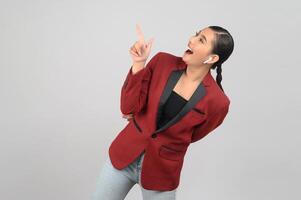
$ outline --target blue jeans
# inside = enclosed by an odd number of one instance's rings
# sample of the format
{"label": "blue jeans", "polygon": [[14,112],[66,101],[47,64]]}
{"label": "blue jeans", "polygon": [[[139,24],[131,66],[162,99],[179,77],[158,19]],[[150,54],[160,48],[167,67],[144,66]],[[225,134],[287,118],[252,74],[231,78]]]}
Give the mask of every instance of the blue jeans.
{"label": "blue jeans", "polygon": [[92,200],[124,200],[126,196],[133,186],[137,183],[139,184],[141,189],[142,193],[143,200],[176,200],[176,193],[177,189],[170,191],[162,191],[150,190],[144,189],[141,185],[141,179],[140,181],[141,173],[141,168],[144,156],[144,152],[139,155],[137,159],[124,169],[120,170],[114,168],[108,156],[105,162],[98,177],[96,184],[96,189],[92,195]]}

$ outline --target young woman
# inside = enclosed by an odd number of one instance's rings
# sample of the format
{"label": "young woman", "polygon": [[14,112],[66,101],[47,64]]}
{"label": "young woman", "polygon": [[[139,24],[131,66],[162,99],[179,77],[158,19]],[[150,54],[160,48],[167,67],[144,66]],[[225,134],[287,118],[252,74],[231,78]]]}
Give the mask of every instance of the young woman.
{"label": "young woman", "polygon": [[[233,38],[227,30],[218,26],[209,26],[198,32],[189,39],[188,48],[181,58],[166,52],[158,52],[145,66],[153,42],[152,38],[147,43],[138,24],[136,28],[139,39],[130,49],[133,64],[129,70],[121,90],[120,107],[123,117],[129,121],[111,143],[106,161],[98,178],[96,190],[93,195],[93,200],[122,200],[136,183],[140,185],[144,200],[156,199],[175,200],[185,155],[189,145],[201,139],[220,125],[225,118],[229,110],[230,100],[224,91],[221,84],[222,78],[222,65],[232,53],[234,46]],[[211,74],[210,69],[216,69],[217,75],[215,81]]]}

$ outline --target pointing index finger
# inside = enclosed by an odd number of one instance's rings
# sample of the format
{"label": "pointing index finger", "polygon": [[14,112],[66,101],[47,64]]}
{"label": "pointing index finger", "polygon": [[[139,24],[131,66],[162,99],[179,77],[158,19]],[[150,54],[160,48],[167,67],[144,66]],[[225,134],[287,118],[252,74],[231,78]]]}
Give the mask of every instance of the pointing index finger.
{"label": "pointing index finger", "polygon": [[137,23],[136,25],[136,32],[138,36],[139,42],[144,44],[145,43],[144,38],[144,36],[140,27]]}

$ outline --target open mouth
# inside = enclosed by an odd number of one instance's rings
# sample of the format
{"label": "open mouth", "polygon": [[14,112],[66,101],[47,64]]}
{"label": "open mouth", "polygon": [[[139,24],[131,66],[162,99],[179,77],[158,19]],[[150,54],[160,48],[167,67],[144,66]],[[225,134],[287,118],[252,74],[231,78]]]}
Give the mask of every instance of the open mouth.
{"label": "open mouth", "polygon": [[185,52],[189,54],[193,54],[193,52],[189,49],[188,48]]}

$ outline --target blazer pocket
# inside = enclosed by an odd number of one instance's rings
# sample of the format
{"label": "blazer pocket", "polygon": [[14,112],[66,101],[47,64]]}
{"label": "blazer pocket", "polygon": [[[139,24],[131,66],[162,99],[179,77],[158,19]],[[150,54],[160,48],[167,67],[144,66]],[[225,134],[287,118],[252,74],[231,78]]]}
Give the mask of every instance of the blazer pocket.
{"label": "blazer pocket", "polygon": [[193,108],[193,110],[202,115],[206,115],[204,114],[206,113],[201,110],[197,108]]}
{"label": "blazer pocket", "polygon": [[194,118],[198,121],[200,122],[204,120],[207,116],[207,114],[203,111],[197,108],[192,108],[191,113]]}
{"label": "blazer pocket", "polygon": [[133,121],[135,126],[138,130],[141,134],[142,132],[142,130],[137,122],[135,118],[135,116],[133,116]]}
{"label": "blazer pocket", "polygon": [[159,154],[162,158],[175,161],[181,160],[183,157],[184,151],[180,150],[177,150],[169,147],[165,145],[161,145],[159,149]]}
{"label": "blazer pocket", "polygon": [[206,113],[201,110],[197,108],[192,108],[184,117],[183,121],[189,126],[193,126],[197,125],[201,123],[205,120],[207,116]]}

